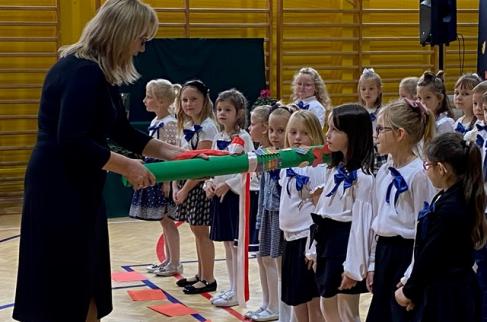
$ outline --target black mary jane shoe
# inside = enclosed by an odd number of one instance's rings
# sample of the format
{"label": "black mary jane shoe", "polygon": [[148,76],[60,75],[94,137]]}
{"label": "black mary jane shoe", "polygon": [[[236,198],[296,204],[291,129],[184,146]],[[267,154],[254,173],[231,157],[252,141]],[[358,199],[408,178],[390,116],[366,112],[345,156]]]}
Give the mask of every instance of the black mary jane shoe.
{"label": "black mary jane shoe", "polygon": [[198,274],[193,277],[195,278],[190,280],[186,278],[183,278],[177,281],[176,284],[177,286],[182,287],[190,286],[200,281]]}
{"label": "black mary jane shoe", "polygon": [[210,283],[204,280],[199,281],[201,282],[206,286],[200,287],[196,287],[193,285],[189,285],[184,288],[183,291],[186,294],[197,294],[216,291],[217,287],[217,284],[216,279],[214,282]]}

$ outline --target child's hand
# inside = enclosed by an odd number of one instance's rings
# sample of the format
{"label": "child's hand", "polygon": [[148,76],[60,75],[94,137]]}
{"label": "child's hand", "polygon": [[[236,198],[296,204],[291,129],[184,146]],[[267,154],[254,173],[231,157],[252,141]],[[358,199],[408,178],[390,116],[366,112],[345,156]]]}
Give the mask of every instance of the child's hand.
{"label": "child's hand", "polygon": [[312,204],[316,206],[318,202],[322,192],[323,192],[323,188],[317,188],[311,195]]}
{"label": "child's hand", "polygon": [[340,285],[338,289],[341,290],[347,290],[353,288],[357,283],[357,281],[350,278],[344,273],[342,273],[342,280]]}
{"label": "child's hand", "polygon": [[219,183],[215,188],[215,195],[219,197],[220,197],[220,202],[222,202],[224,197],[229,190],[230,188],[227,183],[222,182],[224,183]]}
{"label": "child's hand", "polygon": [[369,292],[373,293],[373,287],[374,271],[370,271],[367,273],[366,282],[366,286]]}
{"label": "child's hand", "polygon": [[215,194],[215,186],[212,180],[207,180],[204,185],[204,190],[208,199],[213,198],[213,197]]}
{"label": "child's hand", "polygon": [[316,271],[316,259],[312,256],[306,256],[305,258],[305,262],[307,266],[307,269],[310,270],[312,269],[315,273]]}
{"label": "child's hand", "polygon": [[176,192],[174,201],[177,205],[181,204],[187,199],[188,193],[186,190],[186,189],[183,188]]}
{"label": "child's hand", "polygon": [[402,286],[396,290],[395,293],[395,298],[397,302],[400,306],[405,307],[407,311],[410,311],[414,309],[414,303],[412,303],[412,301],[404,295],[403,291],[403,287]]}
{"label": "child's hand", "polygon": [[161,188],[163,196],[166,198],[168,198],[170,197],[171,183],[169,182],[164,182]]}

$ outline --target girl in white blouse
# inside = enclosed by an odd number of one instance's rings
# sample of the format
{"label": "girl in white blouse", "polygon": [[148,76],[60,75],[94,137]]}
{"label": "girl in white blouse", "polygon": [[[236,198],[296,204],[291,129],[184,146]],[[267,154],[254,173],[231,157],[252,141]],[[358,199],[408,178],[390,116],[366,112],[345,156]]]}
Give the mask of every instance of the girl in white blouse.
{"label": "girl in white blouse", "polygon": [[381,167],[377,173],[373,198],[375,217],[372,224],[372,228],[375,235],[373,249],[369,262],[369,273],[367,279],[368,288],[372,291],[373,295],[366,322],[383,321],[410,321],[411,313],[398,305],[394,299],[394,292],[408,276],[407,270],[411,263],[415,236],[416,219],[425,202],[429,201],[436,194],[423,168],[423,161],[414,153],[417,143],[423,140],[426,147],[433,136],[435,125],[435,119],[432,111],[427,109],[419,102],[415,102],[405,99],[401,99],[388,105],[379,113],[377,125],[377,144],[379,152],[390,155],[388,162]]}
{"label": "girl in white blouse", "polygon": [[371,201],[374,179],[372,173],[374,154],[372,135],[372,122],[366,109],[357,104],[346,104],[333,109],[328,121],[329,128],[325,138],[332,155],[332,160],[324,175],[324,182],[313,194],[318,201],[312,217],[315,224],[311,229],[310,238],[316,246],[316,274],[321,300],[321,311],[327,322],[351,321],[360,321],[359,312],[359,294],[366,292],[365,282],[371,242],[370,229],[373,214]]}
{"label": "girl in white blouse", "polygon": [[[292,310],[296,321],[324,321],[320,312],[319,295],[315,278],[311,265],[307,265],[305,258],[305,251],[309,229],[312,224],[311,213],[314,208],[310,192],[316,188],[322,181],[324,170],[323,165],[315,167],[310,166],[281,169],[279,183],[282,187],[280,200],[279,219],[279,227],[282,231],[286,241],[282,260],[281,293],[281,300],[288,305],[292,306]],[[301,110],[292,114],[286,129],[286,147],[296,148],[324,144],[324,138],[318,118],[310,111]]]}

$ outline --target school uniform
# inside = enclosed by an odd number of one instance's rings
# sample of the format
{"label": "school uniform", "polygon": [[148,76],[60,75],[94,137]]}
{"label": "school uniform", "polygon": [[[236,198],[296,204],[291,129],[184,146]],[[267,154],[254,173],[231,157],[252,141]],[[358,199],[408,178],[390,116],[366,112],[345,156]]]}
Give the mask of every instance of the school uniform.
{"label": "school uniform", "polygon": [[[210,200],[206,198],[206,194],[203,188],[203,182],[200,182],[189,192],[187,198],[182,204],[178,205],[178,209],[174,217],[175,220],[182,221],[186,221],[191,225],[198,225],[209,226],[212,222],[210,207]],[[189,121],[184,124],[184,129],[180,134],[180,146],[186,149],[193,150],[197,149],[198,143],[202,141],[212,141],[218,132],[215,122],[211,118],[207,118],[200,124],[194,124]],[[185,181],[181,181],[178,185],[180,189],[184,185]]]}
{"label": "school uniform", "polygon": [[281,187],[279,184],[280,169],[275,169],[277,170],[266,171],[261,178],[261,192],[259,195],[259,212],[258,216],[259,238],[259,256],[263,257],[268,256],[275,258],[282,256],[284,247],[284,241],[283,234],[279,227],[279,214]]}
{"label": "school uniform", "polygon": [[316,167],[292,168],[281,170],[279,182],[282,188],[281,193],[279,216],[279,226],[282,231],[286,241],[284,249],[281,282],[281,300],[288,305],[294,306],[308,302],[319,295],[317,287],[315,275],[312,269],[308,269],[305,259],[305,250],[309,233],[309,229],[313,222],[311,218],[311,213],[314,208],[311,198],[310,192],[315,189],[322,182],[325,170],[323,164]]}
{"label": "school uniform", "polygon": [[414,255],[415,255],[414,265],[410,276],[403,289],[404,294],[416,305],[413,321],[422,322],[469,322],[480,321],[480,297],[476,277],[472,267],[474,263],[474,246],[471,240],[471,233],[475,214],[473,210],[467,206],[463,193],[465,189],[460,181],[448,189],[439,193],[434,197],[431,205],[427,204],[419,214],[418,220]]}
{"label": "school uniform", "polygon": [[373,240],[372,251],[369,261],[369,271],[374,271],[373,295],[366,322],[383,321],[410,321],[412,314],[397,304],[394,294],[397,284],[401,281],[407,281],[407,272],[412,260],[417,213],[423,208],[425,202],[430,200],[436,193],[423,168],[423,164],[421,158],[416,158],[407,164],[399,168],[394,168],[392,160],[383,165],[376,176],[373,199],[376,216],[371,224],[375,236]]}
{"label": "school uniform", "polygon": [[322,129],[325,125],[326,121],[325,116],[326,118],[326,111],[324,106],[317,100],[315,96],[311,96],[301,100],[299,99],[294,101],[295,106],[296,105],[301,109],[308,110],[314,114],[318,119],[322,127]]}
{"label": "school uniform", "polygon": [[[317,261],[316,274],[320,295],[326,298],[333,297],[339,293],[350,294],[357,294],[367,292],[365,282],[370,251],[371,241],[370,227],[373,217],[372,197],[374,176],[366,174],[361,170],[348,171],[341,165],[336,167],[327,169],[325,176],[325,181],[322,185],[323,190],[321,194],[312,217],[315,224],[312,230],[312,237],[316,244],[316,253]],[[342,280],[342,273],[359,282],[356,286],[348,290],[338,290]]]}
{"label": "school uniform", "polygon": [[465,116],[462,116],[456,120],[453,126],[453,127],[455,131],[456,132],[462,135],[466,135],[465,134],[473,129],[475,125],[475,122],[464,122]]}
{"label": "school uniform", "polygon": [[455,122],[452,118],[448,117],[446,112],[439,114],[436,118],[436,134],[437,136],[441,134],[450,132],[454,132],[455,127],[454,126]]}
{"label": "school uniform", "polygon": [[[129,217],[149,221],[154,220],[158,221],[168,216],[174,216],[177,208],[172,198],[172,194],[166,196],[162,194],[163,183],[161,182],[146,188],[134,191],[129,212]],[[151,122],[148,129],[149,135],[154,138],[170,144],[176,144],[177,127],[175,117],[171,115],[168,115],[161,119],[154,118]],[[164,162],[161,160],[144,157],[144,163]]]}
{"label": "school uniform", "polygon": [[259,248],[259,230],[257,226],[258,205],[259,197],[261,174],[257,173],[251,173],[250,178],[250,207],[249,230],[249,244],[248,251],[254,253],[258,252]]}
{"label": "school uniform", "polygon": [[[226,183],[230,188],[223,198],[215,196],[211,199],[211,204],[212,220],[210,232],[210,239],[216,241],[233,241],[238,239],[239,204],[239,196],[241,189],[241,174],[230,174],[228,175],[216,176],[213,180],[213,184],[216,186],[222,183]],[[212,148],[215,149],[228,151],[228,147],[231,143],[233,136],[231,137],[226,133],[222,131],[217,134],[214,138]],[[245,130],[241,130],[234,135],[240,137],[244,142],[244,152],[247,153],[253,151],[253,144],[250,136]]]}

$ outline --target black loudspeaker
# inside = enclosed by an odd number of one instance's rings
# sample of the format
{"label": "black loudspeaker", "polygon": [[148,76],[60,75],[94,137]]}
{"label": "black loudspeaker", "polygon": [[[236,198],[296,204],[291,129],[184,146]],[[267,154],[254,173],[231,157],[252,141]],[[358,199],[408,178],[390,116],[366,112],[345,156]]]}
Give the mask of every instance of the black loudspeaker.
{"label": "black loudspeaker", "polygon": [[479,13],[478,38],[477,74],[485,80],[487,79],[487,17],[487,0],[479,0]]}
{"label": "black loudspeaker", "polygon": [[452,41],[457,39],[456,24],[456,0],[420,0],[420,42],[423,46],[427,44],[433,45],[448,44]]}

